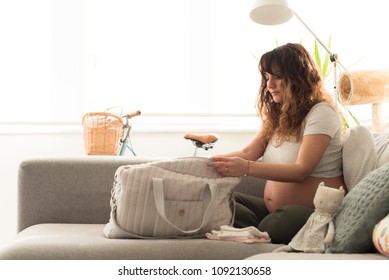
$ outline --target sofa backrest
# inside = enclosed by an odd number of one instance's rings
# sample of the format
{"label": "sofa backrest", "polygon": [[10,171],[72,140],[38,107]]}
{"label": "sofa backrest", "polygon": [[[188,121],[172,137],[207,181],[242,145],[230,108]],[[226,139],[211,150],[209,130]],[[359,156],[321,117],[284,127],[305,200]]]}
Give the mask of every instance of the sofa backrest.
{"label": "sofa backrest", "polygon": [[[24,160],[19,167],[18,190],[18,232],[34,224],[49,223],[69,223],[102,224],[109,222],[111,193],[115,172],[119,166],[130,164],[134,165],[163,159],[156,158],[122,157],[108,156],[83,156],[79,157],[59,157]],[[260,195],[263,191],[261,180],[251,177],[244,177],[236,190],[254,195]]]}
{"label": "sofa backrest", "polygon": [[46,223],[107,223],[109,219],[111,190],[112,188],[114,175],[118,167],[125,164],[137,164],[151,161],[151,159],[128,157],[100,156],[87,156],[83,157],[74,157],[54,158],[34,159],[23,161],[19,166],[18,189],[18,231],[35,224]]}

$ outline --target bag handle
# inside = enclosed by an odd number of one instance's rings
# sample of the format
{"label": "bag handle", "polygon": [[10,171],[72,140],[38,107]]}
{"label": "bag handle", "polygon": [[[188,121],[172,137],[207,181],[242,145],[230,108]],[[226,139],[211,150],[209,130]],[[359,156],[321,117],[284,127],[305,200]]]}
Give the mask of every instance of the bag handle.
{"label": "bag handle", "polygon": [[165,213],[165,209],[163,183],[163,178],[152,178],[153,184],[153,188],[154,198],[155,204],[157,211],[164,221],[168,223],[169,225],[183,233],[187,234],[191,234],[196,233],[206,226],[210,219],[212,215],[212,210],[214,209],[216,201],[217,183],[208,183],[206,190],[204,194],[204,201],[209,202],[207,207],[204,213],[201,225],[197,228],[190,230],[184,230],[177,227],[172,222],[168,220]]}

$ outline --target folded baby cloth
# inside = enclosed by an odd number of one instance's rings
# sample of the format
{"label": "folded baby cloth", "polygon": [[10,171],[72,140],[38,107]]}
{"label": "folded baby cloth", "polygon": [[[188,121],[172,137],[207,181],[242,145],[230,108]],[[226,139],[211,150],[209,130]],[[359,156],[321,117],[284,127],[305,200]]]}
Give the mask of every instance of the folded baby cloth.
{"label": "folded baby cloth", "polygon": [[212,230],[212,233],[206,233],[206,237],[209,239],[215,240],[234,241],[246,243],[257,243],[272,242],[267,232],[263,232],[259,231],[256,227],[251,226],[243,228],[235,228],[231,226],[225,225],[220,226],[220,231]]}

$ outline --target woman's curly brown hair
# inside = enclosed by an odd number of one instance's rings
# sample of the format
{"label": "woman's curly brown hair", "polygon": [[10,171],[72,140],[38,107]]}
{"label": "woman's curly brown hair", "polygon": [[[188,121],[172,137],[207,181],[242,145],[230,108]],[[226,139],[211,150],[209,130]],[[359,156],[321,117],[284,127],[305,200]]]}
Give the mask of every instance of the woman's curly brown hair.
{"label": "woman's curly brown hair", "polygon": [[[316,65],[308,51],[300,44],[295,44],[289,43],[264,54],[259,61],[259,68],[262,78],[261,84],[256,104],[258,115],[263,119],[262,130],[262,134],[265,145],[267,145],[274,134],[277,145],[281,145],[283,141],[288,141],[294,139],[300,142],[303,123],[305,118],[313,106],[320,102],[326,102],[333,105],[332,99],[328,92],[325,90],[321,76]],[[281,78],[284,86],[284,96],[282,104],[275,103],[267,87],[267,81],[266,77],[267,73]]]}

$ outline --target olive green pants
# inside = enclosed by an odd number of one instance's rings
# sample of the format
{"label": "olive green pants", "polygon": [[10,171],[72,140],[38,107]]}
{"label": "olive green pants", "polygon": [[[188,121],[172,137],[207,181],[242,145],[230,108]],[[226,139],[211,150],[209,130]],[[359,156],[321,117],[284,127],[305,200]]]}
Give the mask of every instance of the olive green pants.
{"label": "olive green pants", "polygon": [[291,240],[304,225],[310,216],[314,211],[314,209],[298,205],[290,205],[281,207],[270,213],[265,206],[264,199],[259,197],[248,195],[241,193],[235,193],[236,209],[234,227],[241,228],[252,226],[257,227],[260,231],[268,233],[273,243],[278,244],[288,244]]}

